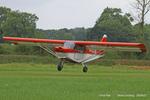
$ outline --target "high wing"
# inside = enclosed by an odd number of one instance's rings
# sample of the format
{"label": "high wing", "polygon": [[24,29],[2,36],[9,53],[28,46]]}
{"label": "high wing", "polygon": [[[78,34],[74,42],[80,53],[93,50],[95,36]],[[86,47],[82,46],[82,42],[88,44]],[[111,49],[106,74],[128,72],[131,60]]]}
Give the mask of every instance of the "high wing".
{"label": "high wing", "polygon": [[[90,46],[96,46],[102,48],[106,50],[112,48],[110,49],[115,49],[123,51],[141,52],[146,52],[146,48],[144,44],[140,43],[136,43],[120,42],[115,42],[99,41],[101,42],[95,41],[77,41],[65,40],[61,40],[45,39],[29,38],[25,38],[9,37],[3,37],[3,41],[8,41],[15,44],[24,43],[29,44],[31,43],[35,45],[43,43],[42,44],[48,43],[46,44],[64,44],[66,42],[71,41],[69,42],[73,42],[77,45]],[[103,38],[102,39],[103,41]]]}
{"label": "high wing", "polygon": [[13,43],[17,43],[15,44],[20,43],[24,43],[22,42],[29,43],[49,43],[60,44],[64,44],[65,41],[68,41],[66,40],[59,40],[45,39],[31,38],[25,38],[11,37],[3,37],[4,42],[5,41],[9,41]]}
{"label": "high wing", "polygon": [[135,43],[121,42],[88,42],[86,43],[82,42],[78,42],[75,44],[86,45],[92,45],[96,48],[99,49],[103,49],[107,51],[112,50],[124,51],[135,52],[146,52],[146,48],[144,44],[139,43]]}

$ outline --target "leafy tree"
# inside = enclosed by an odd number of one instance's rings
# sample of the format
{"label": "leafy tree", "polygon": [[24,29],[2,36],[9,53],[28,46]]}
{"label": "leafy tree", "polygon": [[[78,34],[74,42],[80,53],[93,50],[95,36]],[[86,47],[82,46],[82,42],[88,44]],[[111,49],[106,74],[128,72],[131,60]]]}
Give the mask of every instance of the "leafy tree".
{"label": "leafy tree", "polygon": [[93,27],[90,35],[92,39],[95,38],[96,40],[100,38],[104,34],[110,35],[109,36],[111,41],[120,41],[125,40],[123,41],[128,41],[128,39],[126,38],[122,39],[120,35],[124,35],[128,36],[128,33],[129,35],[132,31],[132,28],[131,21],[133,21],[133,19],[129,13],[123,15],[121,9],[117,8],[107,8],[109,7],[105,8],[99,19],[97,20],[95,26]]}
{"label": "leafy tree", "polygon": [[82,28],[75,28],[70,30],[70,34],[71,32],[74,37],[72,38],[75,40],[87,40],[87,30],[85,28],[81,27]]}
{"label": "leafy tree", "polygon": [[12,36],[25,37],[29,37],[33,36],[36,30],[36,22],[38,19],[38,17],[36,15],[24,12],[15,11],[11,11],[9,8],[1,7],[0,8],[0,12],[2,12],[0,16],[1,16],[0,19],[0,27],[4,32],[7,35]]}
{"label": "leafy tree", "polygon": [[87,40],[87,29],[86,29],[82,27],[81,28],[67,29],[66,28],[57,30],[46,30],[38,29],[39,32],[43,34],[45,34],[46,37],[46,34],[49,39],[60,39],[75,40]]}
{"label": "leafy tree", "polygon": [[0,7],[0,21],[1,23],[6,20],[7,16],[7,14],[11,12],[11,9],[9,8],[4,7]]}
{"label": "leafy tree", "polygon": [[44,30],[40,29],[36,29],[35,39],[36,38],[48,38],[46,32],[45,34]]}
{"label": "leafy tree", "polygon": [[5,23],[5,22],[7,18],[7,14],[10,13],[11,9],[4,7],[0,7],[0,30],[2,30],[2,24]]}

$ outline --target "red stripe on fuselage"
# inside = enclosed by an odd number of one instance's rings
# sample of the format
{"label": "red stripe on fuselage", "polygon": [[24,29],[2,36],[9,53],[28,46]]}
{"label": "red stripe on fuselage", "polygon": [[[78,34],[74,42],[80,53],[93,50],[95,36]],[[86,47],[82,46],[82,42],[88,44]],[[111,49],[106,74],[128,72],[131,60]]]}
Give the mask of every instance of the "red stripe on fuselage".
{"label": "red stripe on fuselage", "polygon": [[93,54],[100,55],[104,54],[104,50],[86,50],[82,51],[68,48],[60,47],[55,47],[54,50],[56,52],[69,53],[78,53],[89,54]]}

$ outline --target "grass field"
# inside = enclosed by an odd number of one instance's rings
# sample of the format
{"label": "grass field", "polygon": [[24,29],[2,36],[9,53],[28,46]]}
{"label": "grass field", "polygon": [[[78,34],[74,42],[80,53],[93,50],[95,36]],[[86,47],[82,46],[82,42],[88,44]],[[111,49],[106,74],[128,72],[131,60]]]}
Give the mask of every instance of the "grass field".
{"label": "grass field", "polygon": [[150,100],[150,70],[140,70],[134,69],[129,66],[115,66],[109,67],[94,65],[89,66],[89,72],[87,73],[83,73],[82,71],[82,67],[79,65],[65,65],[65,67],[62,72],[57,72],[55,66],[56,65],[40,64],[33,64],[14,63],[10,64],[0,64],[0,100]]}

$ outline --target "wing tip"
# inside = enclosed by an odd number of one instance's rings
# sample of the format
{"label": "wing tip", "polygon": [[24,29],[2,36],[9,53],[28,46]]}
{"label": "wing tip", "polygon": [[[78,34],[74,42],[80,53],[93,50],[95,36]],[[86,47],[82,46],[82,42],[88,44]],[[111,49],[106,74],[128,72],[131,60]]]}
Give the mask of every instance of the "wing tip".
{"label": "wing tip", "polygon": [[140,44],[139,47],[140,48],[142,53],[146,53],[147,51],[146,46],[144,44]]}

